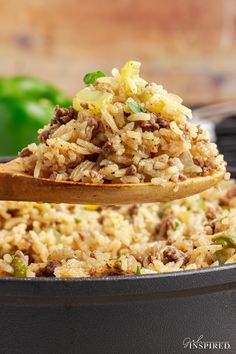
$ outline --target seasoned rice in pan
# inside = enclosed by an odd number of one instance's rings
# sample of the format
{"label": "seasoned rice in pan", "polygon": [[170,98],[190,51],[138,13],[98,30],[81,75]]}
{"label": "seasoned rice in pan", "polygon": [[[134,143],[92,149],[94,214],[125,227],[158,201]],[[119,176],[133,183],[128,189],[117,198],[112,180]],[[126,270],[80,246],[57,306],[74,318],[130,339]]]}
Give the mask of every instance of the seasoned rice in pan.
{"label": "seasoned rice in pan", "polygon": [[221,189],[214,188],[203,193],[178,201],[161,204],[136,205],[121,207],[114,206],[100,207],[91,205],[87,206],[44,204],[21,202],[0,202],[0,276],[31,277],[95,277],[117,275],[137,275],[195,269],[215,266],[236,262],[236,186],[233,181],[221,182]]}

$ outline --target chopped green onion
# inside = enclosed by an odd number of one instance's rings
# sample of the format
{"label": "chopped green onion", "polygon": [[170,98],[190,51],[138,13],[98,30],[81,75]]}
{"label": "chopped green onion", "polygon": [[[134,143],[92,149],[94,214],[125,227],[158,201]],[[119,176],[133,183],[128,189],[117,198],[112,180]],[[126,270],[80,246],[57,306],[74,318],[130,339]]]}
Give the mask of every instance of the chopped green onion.
{"label": "chopped green onion", "polygon": [[106,76],[106,74],[104,72],[100,71],[93,71],[95,72],[88,73],[85,75],[83,79],[84,83],[88,85],[89,84],[94,84],[98,78]]}
{"label": "chopped green onion", "polygon": [[129,101],[131,102],[126,102],[126,104],[129,109],[132,113],[136,113],[145,112],[145,110],[141,105],[136,102],[133,102]]}
{"label": "chopped green onion", "polygon": [[140,274],[141,276],[141,269],[138,265],[137,267],[136,272],[135,274],[139,276]]}
{"label": "chopped green onion", "polygon": [[180,225],[181,224],[177,221],[175,221],[174,226],[174,232]]}
{"label": "chopped green onion", "polygon": [[81,223],[81,219],[80,219],[76,217],[75,216],[75,220],[74,218],[76,224],[80,224]]}

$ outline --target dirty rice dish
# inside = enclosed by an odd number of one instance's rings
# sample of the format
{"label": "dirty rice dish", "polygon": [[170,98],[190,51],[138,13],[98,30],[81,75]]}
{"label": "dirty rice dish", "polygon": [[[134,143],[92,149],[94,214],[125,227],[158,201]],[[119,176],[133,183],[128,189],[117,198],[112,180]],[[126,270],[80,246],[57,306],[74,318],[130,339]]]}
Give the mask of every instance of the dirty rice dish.
{"label": "dirty rice dish", "polygon": [[91,205],[87,206],[43,204],[20,202],[0,202],[0,276],[31,277],[94,277],[116,275],[142,275],[154,273],[195,269],[214,266],[236,262],[236,186],[234,182],[229,181],[221,183],[221,191],[215,188],[194,196],[178,201],[162,204],[136,205],[121,207],[109,206],[103,208]]}
{"label": "dirty rice dish", "polygon": [[84,81],[88,86],[77,93],[73,101],[73,107],[68,109],[56,107],[55,115],[50,123],[39,131],[39,145],[33,144],[22,150],[20,154],[24,171],[36,177],[43,177],[61,180],[69,180],[93,183],[128,183],[151,182],[164,185],[167,181],[179,182],[184,180],[188,177],[205,176],[226,168],[225,164],[214,143],[210,143],[208,134],[199,126],[195,126],[190,123],[191,115],[191,110],[182,105],[182,101],[178,96],[168,93],[161,85],[154,83],[149,83],[139,76],[140,63],[131,60],[119,71],[113,68],[111,78],[99,71],[85,75]]}

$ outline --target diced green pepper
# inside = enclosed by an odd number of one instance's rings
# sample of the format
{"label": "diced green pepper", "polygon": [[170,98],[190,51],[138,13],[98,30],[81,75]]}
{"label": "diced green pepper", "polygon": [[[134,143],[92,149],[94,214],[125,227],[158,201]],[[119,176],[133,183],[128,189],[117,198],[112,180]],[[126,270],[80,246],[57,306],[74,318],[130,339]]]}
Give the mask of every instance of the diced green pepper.
{"label": "diced green pepper", "polygon": [[136,113],[145,112],[144,106],[143,108],[140,104],[139,104],[136,102],[128,101],[130,102],[126,102],[126,105],[128,108],[132,113]]}
{"label": "diced green pepper", "polygon": [[221,245],[225,248],[236,248],[236,236],[230,235],[232,236],[225,234],[221,234],[219,235],[215,236],[211,239],[217,244],[219,244]]}
{"label": "diced green pepper", "polygon": [[24,277],[22,278],[26,277],[26,267],[24,263],[19,257],[15,256],[14,257],[11,263],[12,268],[13,266],[14,271],[13,275],[16,277],[20,278]]}
{"label": "diced green pepper", "polygon": [[223,249],[224,250],[219,250],[215,252],[213,256],[214,256],[214,260],[219,262],[220,265],[224,264],[227,260],[229,257],[229,255],[227,254],[225,254],[225,250]]}
{"label": "diced green pepper", "polygon": [[141,275],[141,269],[138,265],[136,271],[135,275],[139,275],[137,276]]}

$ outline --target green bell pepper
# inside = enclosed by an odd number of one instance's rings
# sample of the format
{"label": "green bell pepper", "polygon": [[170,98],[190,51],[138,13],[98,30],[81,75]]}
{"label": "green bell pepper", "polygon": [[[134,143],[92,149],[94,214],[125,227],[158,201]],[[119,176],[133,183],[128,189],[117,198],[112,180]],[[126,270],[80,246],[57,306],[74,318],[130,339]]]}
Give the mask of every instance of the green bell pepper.
{"label": "green bell pepper", "polygon": [[17,98],[9,97],[0,97],[0,155],[5,156],[16,155],[23,147],[28,145],[31,142],[37,141],[37,132],[39,128],[48,123],[49,120],[53,113],[54,106],[49,100],[40,100],[36,101]]}
{"label": "green bell pepper", "polygon": [[59,90],[53,86],[41,80],[30,77],[24,76],[17,76],[12,78],[0,78],[0,97],[5,97],[26,98],[36,100],[44,98],[50,100],[54,105],[58,104],[58,105],[67,107],[67,106],[71,105],[71,100],[67,97]]}
{"label": "green bell pepper", "polygon": [[16,77],[12,78],[0,78],[0,155],[15,155],[25,146],[32,142],[37,142],[37,131],[50,121],[52,117],[54,108],[56,104],[65,107],[69,107],[71,104],[71,100],[58,90],[52,86],[40,80],[29,77]]}

